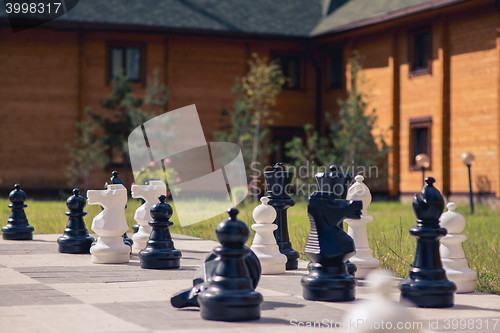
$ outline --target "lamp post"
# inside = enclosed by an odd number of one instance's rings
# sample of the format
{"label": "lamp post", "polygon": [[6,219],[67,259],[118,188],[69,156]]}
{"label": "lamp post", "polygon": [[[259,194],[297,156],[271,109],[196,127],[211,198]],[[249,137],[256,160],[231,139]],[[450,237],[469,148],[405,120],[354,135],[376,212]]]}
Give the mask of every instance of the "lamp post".
{"label": "lamp post", "polygon": [[425,184],[425,169],[429,168],[430,164],[430,160],[429,156],[423,153],[422,154],[418,154],[415,158],[416,165],[421,168],[422,174],[422,186],[426,185]]}
{"label": "lamp post", "polygon": [[471,214],[475,213],[474,212],[473,193],[472,189],[471,174],[471,165],[475,163],[475,158],[473,154],[469,152],[466,152],[462,154],[462,162],[466,165],[468,169],[469,189],[469,195]]}

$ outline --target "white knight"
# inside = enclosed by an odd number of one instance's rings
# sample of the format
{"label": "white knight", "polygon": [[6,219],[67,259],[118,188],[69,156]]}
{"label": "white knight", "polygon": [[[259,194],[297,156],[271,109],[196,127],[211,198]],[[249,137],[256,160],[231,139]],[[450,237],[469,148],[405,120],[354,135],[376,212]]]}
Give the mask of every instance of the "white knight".
{"label": "white knight", "polygon": [[150,213],[151,208],[158,202],[158,197],[161,195],[166,195],[166,186],[164,182],[160,180],[151,180],[148,185],[132,185],[131,189],[133,198],[141,198],[145,200],[145,203],[138,208],[135,212],[134,218],[140,226],[138,231],[132,237],[133,243],[132,250],[137,252],[145,248],[153,228],[147,224],[152,219]]}
{"label": "white knight", "polygon": [[125,216],[125,206],[127,202],[127,190],[122,184],[111,184],[104,190],[91,190],[87,191],[88,205],[100,205],[105,209],[93,219],[92,226],[92,230],[99,236],[96,243],[90,249],[93,263],[127,263],[130,259],[130,247],[124,243],[122,236],[128,229],[128,227]]}

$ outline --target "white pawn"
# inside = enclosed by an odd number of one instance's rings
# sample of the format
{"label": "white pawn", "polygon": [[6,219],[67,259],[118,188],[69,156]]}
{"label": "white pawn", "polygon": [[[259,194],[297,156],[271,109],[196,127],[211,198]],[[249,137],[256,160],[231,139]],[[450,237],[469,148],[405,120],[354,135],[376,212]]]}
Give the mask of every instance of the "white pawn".
{"label": "white pawn", "polygon": [[134,218],[140,226],[138,232],[132,235],[133,244],[132,249],[137,252],[145,248],[149,239],[152,229],[153,228],[147,224],[152,219],[150,213],[151,208],[158,202],[158,197],[161,195],[166,195],[166,186],[164,182],[160,180],[151,180],[148,185],[132,185],[131,189],[133,198],[141,198],[145,200],[145,203],[138,208],[135,213]]}
{"label": "white pawn", "polygon": [[130,247],[123,242],[122,235],[129,229],[126,221],[124,208],[127,202],[127,190],[122,184],[111,184],[104,190],[91,190],[87,191],[87,196],[89,205],[100,205],[105,209],[93,219],[92,226],[92,230],[99,236],[96,243],[90,249],[93,263],[127,263],[130,259]]}
{"label": "white pawn", "polygon": [[398,302],[391,301],[390,294],[397,291],[397,286],[398,282],[389,271],[384,271],[374,270],[366,276],[367,283],[374,295],[370,300],[362,302],[351,309],[342,319],[342,323],[346,326],[347,332],[365,333],[376,332],[403,332],[408,333],[423,332],[423,325],[415,319],[409,310],[404,307],[411,305]]}
{"label": "white pawn", "polygon": [[362,210],[361,218],[357,220],[353,219],[346,219],[345,221],[348,225],[348,234],[353,238],[356,251],[355,255],[349,259],[351,263],[355,264],[357,268],[355,275],[357,279],[364,279],[369,272],[378,268],[379,266],[379,261],[372,256],[368,241],[367,230],[367,225],[373,221],[373,217],[367,214],[367,209],[371,202],[372,198],[369,188],[363,183],[364,177],[358,174],[355,178],[356,182],[352,184],[347,193],[346,200],[362,200]]}
{"label": "white pawn", "polygon": [[448,211],[442,214],[440,218],[440,227],[447,229],[448,234],[439,241],[441,241],[440,250],[441,260],[448,279],[456,284],[457,288],[457,293],[466,293],[475,291],[475,282],[477,278],[476,272],[468,267],[468,264],[461,244],[468,238],[462,233],[466,225],[465,218],[459,213],[455,211],[457,206],[453,201],[447,204]]}
{"label": "white pawn", "polygon": [[274,237],[273,232],[278,226],[273,223],[276,218],[276,212],[273,207],[268,205],[269,198],[263,196],[260,200],[262,204],[257,206],[253,211],[253,217],[256,223],[250,227],[256,232],[251,248],[259,259],[263,275],[270,274],[281,274],[285,273],[285,266],[288,258],[283,254],[280,253],[279,248]]}

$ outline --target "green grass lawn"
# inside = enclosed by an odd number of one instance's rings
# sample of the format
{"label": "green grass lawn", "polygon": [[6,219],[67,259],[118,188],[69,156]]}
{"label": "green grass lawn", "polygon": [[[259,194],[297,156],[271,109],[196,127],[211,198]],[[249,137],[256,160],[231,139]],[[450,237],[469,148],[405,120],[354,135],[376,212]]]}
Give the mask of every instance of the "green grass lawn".
{"label": "green grass lawn", "polygon": [[[380,260],[381,267],[393,270],[398,277],[406,277],[413,260],[415,249],[415,240],[408,232],[409,228],[417,224],[411,205],[394,202],[375,202],[370,205],[368,212],[374,217],[374,222],[368,226],[369,241],[374,256]],[[476,206],[476,211],[474,215],[469,214],[469,206],[459,206],[457,211],[463,214],[467,223],[464,233],[469,238],[464,244],[464,251],[469,262],[469,266],[477,272],[479,277],[476,289],[483,292],[500,294],[500,234],[496,225],[500,213],[483,206]],[[27,200],[26,212],[29,222],[35,229],[35,233],[44,234],[62,234],[68,218],[63,214],[67,209],[64,201],[39,201]],[[304,251],[309,231],[309,221],[307,215],[307,202],[299,202],[288,210],[289,233],[293,248],[301,253],[301,258],[307,260]],[[170,231],[178,233],[214,240],[216,224],[228,216],[224,214],[209,220],[185,227],[180,227],[174,213],[172,220],[175,224]],[[126,214],[127,221],[130,227],[135,223],[133,216],[136,208],[140,206],[139,200],[131,199],[128,203]],[[6,225],[10,210],[7,206],[10,202],[5,199],[0,199],[0,225]],[[239,218],[250,226],[254,223],[251,215],[254,205],[248,205],[240,210]],[[95,205],[85,207],[88,215],[85,219],[89,230],[92,218],[100,212],[100,207]],[[253,229],[251,234],[248,244],[249,246],[253,238]]]}

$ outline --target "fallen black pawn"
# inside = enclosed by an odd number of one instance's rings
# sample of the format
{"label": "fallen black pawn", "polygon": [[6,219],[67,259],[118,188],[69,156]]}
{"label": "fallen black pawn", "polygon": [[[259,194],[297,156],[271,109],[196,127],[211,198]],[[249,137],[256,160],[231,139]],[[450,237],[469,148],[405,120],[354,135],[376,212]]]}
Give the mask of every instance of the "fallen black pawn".
{"label": "fallen black pawn", "polygon": [[[172,306],[178,308],[191,307],[189,306],[199,307],[198,298],[199,293],[207,288],[210,284],[215,273],[215,270],[221,258],[212,251],[207,257],[204,264],[202,265],[195,271],[193,279],[193,287],[179,292],[172,296],[171,301]],[[252,252],[248,247],[244,247],[251,251],[250,255],[245,258],[245,262],[252,284],[254,291],[258,284],[261,274],[261,270],[260,261],[253,251]]]}

